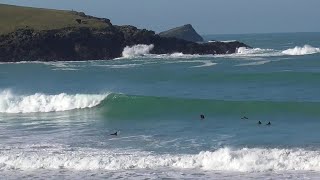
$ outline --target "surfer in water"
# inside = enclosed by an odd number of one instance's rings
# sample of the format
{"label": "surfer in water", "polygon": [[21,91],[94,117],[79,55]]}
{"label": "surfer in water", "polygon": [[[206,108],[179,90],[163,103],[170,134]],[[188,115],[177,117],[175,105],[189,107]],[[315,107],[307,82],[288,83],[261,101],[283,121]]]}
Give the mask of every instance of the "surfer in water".
{"label": "surfer in water", "polygon": [[270,126],[271,124],[271,122],[269,122],[265,125]]}
{"label": "surfer in water", "polygon": [[258,125],[261,125],[262,124],[260,120],[258,123]]}
{"label": "surfer in water", "polygon": [[249,119],[249,118],[245,116],[240,119],[246,120]]}
{"label": "surfer in water", "polygon": [[118,135],[118,131],[117,130],[116,132],[109,135],[113,136],[117,136]]}
{"label": "surfer in water", "polygon": [[202,113],[200,116],[201,120],[204,120],[205,118],[205,117]]}

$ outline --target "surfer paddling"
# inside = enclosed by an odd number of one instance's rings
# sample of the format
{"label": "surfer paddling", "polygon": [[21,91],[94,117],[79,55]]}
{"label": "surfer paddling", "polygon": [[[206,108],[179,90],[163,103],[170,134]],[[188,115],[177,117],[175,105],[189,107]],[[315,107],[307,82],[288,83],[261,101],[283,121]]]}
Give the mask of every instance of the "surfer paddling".
{"label": "surfer paddling", "polygon": [[245,120],[250,119],[247,117],[245,116],[240,119]]}
{"label": "surfer paddling", "polygon": [[117,136],[118,135],[118,131],[117,130],[116,132],[109,135],[113,136]]}

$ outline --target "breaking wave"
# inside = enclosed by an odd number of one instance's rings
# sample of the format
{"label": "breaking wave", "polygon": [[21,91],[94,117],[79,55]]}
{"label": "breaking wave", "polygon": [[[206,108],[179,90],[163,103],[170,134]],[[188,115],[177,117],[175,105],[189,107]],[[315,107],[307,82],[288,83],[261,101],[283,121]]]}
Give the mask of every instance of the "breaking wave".
{"label": "breaking wave", "polygon": [[149,54],[149,53],[154,47],[154,45],[153,44],[147,45],[141,44],[137,44],[139,45],[135,45],[130,47],[129,46],[125,47],[122,53],[122,56],[126,58],[131,58],[137,56],[142,56],[148,54]]}
{"label": "breaking wave", "polygon": [[267,49],[257,48],[253,48],[239,47],[234,54],[219,55],[215,55],[215,57],[232,58],[248,58],[271,57],[291,56],[304,55],[309,55],[311,54],[320,53],[320,48],[315,48],[309,45],[306,45],[302,47],[298,47],[298,46],[292,49],[283,50]]}
{"label": "breaking wave", "polygon": [[267,49],[255,48],[251,49],[244,47],[242,47],[238,48],[236,53],[229,56],[247,56],[262,57],[283,56],[288,55],[292,56],[303,55],[308,55],[318,53],[320,53],[320,48],[316,48],[309,45],[305,45],[302,47],[297,46],[294,48],[281,51],[272,49]]}
{"label": "breaking wave", "polygon": [[148,169],[165,168],[194,169],[199,169],[213,171],[255,172],[284,171],[298,170],[303,171],[320,171],[320,151],[311,151],[303,149],[284,149],[252,148],[235,149],[229,148],[221,148],[214,151],[203,151],[197,154],[179,154],[175,155],[169,154],[155,154],[150,152],[138,151],[130,151],[116,150],[118,151],[84,148],[77,149],[61,148],[36,147],[34,148],[9,148],[0,152],[0,169],[5,170],[20,169],[24,170],[45,169],[97,170],[101,169],[108,170]]}
{"label": "breaking wave", "polygon": [[5,90],[0,93],[0,113],[22,113],[43,112],[47,112],[64,111],[76,109],[81,109],[94,107],[100,104],[109,94],[77,94],[71,95],[64,93],[59,94],[55,95],[48,95],[40,93],[36,93],[32,95],[18,95],[14,94],[9,90]]}
{"label": "breaking wave", "polygon": [[[133,118],[143,119],[153,117],[157,117],[166,115],[171,116],[192,116],[200,112],[206,112],[209,114],[213,113],[217,115],[222,114],[239,115],[243,112],[246,112],[252,115],[273,114],[275,115],[284,113],[291,114],[300,114],[312,116],[314,115],[318,116],[320,114],[319,110],[320,104],[319,102],[285,102],[263,101],[228,101],[209,99],[192,99],[165,97],[128,95],[115,93],[99,94],[68,94],[64,93],[53,95],[49,95],[41,93],[36,93],[32,95],[17,95],[8,90],[0,92],[0,113],[33,113],[65,111],[77,109],[93,108],[94,107],[99,108],[100,112],[109,117],[122,119]],[[237,78],[247,78],[245,76]],[[295,76],[301,76],[299,73]]]}
{"label": "breaking wave", "polygon": [[296,46],[295,48],[284,50],[286,51],[282,51],[283,54],[292,55],[307,55],[311,54],[320,53],[320,48],[316,48],[309,45],[305,45],[302,47]]}
{"label": "breaking wave", "polygon": [[[182,59],[205,58],[211,58],[218,57],[231,58],[264,57],[276,57],[287,56],[308,55],[318,53],[320,53],[320,48],[316,48],[309,45],[305,45],[302,47],[297,46],[294,48],[283,50],[268,49],[258,48],[253,48],[239,47],[234,54],[230,54],[203,55],[195,54],[184,54],[180,52],[169,54],[150,54],[150,51],[154,48],[154,44],[148,45],[139,44],[131,47],[125,47],[122,54],[124,58],[130,58],[139,57],[139,58],[143,57],[149,59]],[[224,41],[227,42],[233,42],[231,41]]]}

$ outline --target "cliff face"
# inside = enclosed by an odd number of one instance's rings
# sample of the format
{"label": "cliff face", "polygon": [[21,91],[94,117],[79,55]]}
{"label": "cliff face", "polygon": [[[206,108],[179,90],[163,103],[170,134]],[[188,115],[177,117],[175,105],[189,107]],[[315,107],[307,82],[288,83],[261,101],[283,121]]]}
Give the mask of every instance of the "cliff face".
{"label": "cliff face", "polygon": [[183,26],[174,28],[167,31],[165,31],[158,34],[162,37],[174,37],[178,39],[182,39],[187,41],[196,42],[200,42],[204,41],[202,37],[198,34],[192,26],[193,25],[188,24]]}
{"label": "cliff face", "polygon": [[80,60],[86,60],[109,59],[119,57],[122,51],[123,43],[123,36],[117,31],[113,29],[103,30],[93,30],[86,28],[66,28],[66,29],[42,31],[36,31],[28,29],[21,29],[7,35],[0,36],[0,61],[57,61]]}

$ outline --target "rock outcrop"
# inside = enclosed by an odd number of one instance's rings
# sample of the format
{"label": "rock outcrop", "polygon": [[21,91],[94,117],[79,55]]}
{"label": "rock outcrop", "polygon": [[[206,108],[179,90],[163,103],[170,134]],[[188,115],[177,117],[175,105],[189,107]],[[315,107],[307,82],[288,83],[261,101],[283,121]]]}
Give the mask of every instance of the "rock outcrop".
{"label": "rock outcrop", "polygon": [[198,42],[202,42],[204,41],[202,37],[198,34],[192,26],[191,24],[188,24],[183,26],[174,28],[167,31],[165,31],[158,34],[162,37],[174,37],[180,39],[187,40],[185,41]]}
{"label": "rock outcrop", "polygon": [[120,56],[123,48],[123,41],[124,39],[122,34],[114,28],[112,28],[101,30],[94,30],[87,28],[66,28],[64,29],[54,30],[36,31],[29,29],[20,29],[7,35],[0,36],[0,61],[5,62],[30,61],[61,61],[84,60],[113,59]]}
{"label": "rock outcrop", "polygon": [[186,54],[223,54],[234,53],[238,47],[249,47],[245,44],[240,42],[233,42],[225,43],[221,42],[203,43],[196,43],[175,38],[167,38],[158,36],[152,31],[138,29],[132,26],[111,26],[104,29],[76,28],[67,28],[56,30],[35,31],[31,29],[20,29],[9,34],[0,36],[0,62],[7,62],[30,61],[64,61],[97,60],[113,59],[122,56],[123,49],[127,46],[132,46],[138,44],[153,44],[154,47],[151,53],[156,54],[166,54],[178,52]]}
{"label": "rock outcrop", "polygon": [[[17,29],[11,32],[0,34],[0,62],[7,62],[30,61],[69,61],[102,60],[118,58],[122,56],[122,52],[125,47],[139,44],[154,45],[154,47],[150,52],[154,54],[164,54],[180,52],[186,54],[219,54],[234,53],[238,47],[249,47],[241,42],[233,42],[225,43],[221,42],[203,43],[197,43],[173,37],[165,37],[157,34],[153,31],[143,29],[139,29],[133,26],[118,26],[112,25],[109,19],[92,17],[84,14],[72,11],[72,17],[69,22],[75,23],[71,26],[66,28],[66,24],[60,24],[61,28],[54,27],[54,29],[42,28],[39,23],[35,24],[27,24],[25,27]],[[42,8],[42,13],[46,13]]]}

